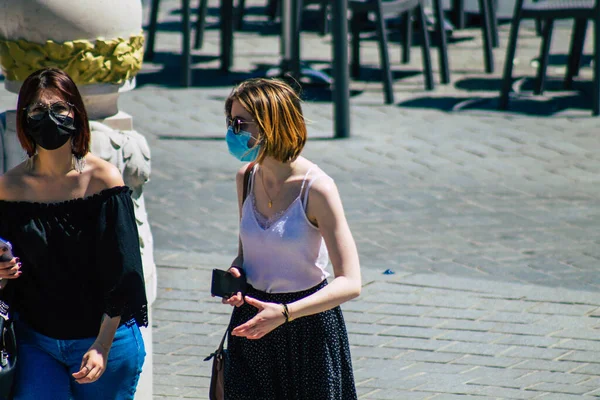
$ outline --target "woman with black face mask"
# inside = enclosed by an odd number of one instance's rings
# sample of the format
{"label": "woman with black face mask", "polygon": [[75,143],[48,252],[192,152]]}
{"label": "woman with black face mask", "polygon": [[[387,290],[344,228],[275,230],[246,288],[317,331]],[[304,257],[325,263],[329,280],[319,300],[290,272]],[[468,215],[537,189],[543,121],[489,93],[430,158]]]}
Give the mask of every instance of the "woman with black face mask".
{"label": "woman with black face mask", "polygon": [[0,237],[12,242],[12,252],[17,258],[0,263],[1,297],[10,300],[10,308],[14,315],[18,358],[14,388],[14,399],[132,399],[146,354],[139,327],[147,325],[147,305],[137,229],[130,192],[116,167],[89,153],[90,131],[85,108],[77,87],[67,74],[57,69],[49,68],[34,72],[24,81],[19,94],[17,109],[17,135],[28,159],[0,177]]}

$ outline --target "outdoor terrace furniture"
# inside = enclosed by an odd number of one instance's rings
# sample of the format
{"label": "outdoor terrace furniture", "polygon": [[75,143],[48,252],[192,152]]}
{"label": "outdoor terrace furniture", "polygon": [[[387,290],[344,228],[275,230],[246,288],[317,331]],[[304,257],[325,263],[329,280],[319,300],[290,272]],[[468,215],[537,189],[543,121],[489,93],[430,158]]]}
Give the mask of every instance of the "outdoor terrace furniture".
{"label": "outdoor terrace furniture", "polygon": [[[481,22],[485,68],[486,73],[494,73],[494,61],[493,48],[497,48],[499,45],[497,17],[496,16],[497,0],[477,0],[481,17]],[[452,0],[450,3],[450,12],[455,18],[455,22],[460,29],[464,28],[465,0]],[[450,80],[447,56],[448,49],[440,53],[440,61],[441,83],[449,83]],[[431,0],[435,16],[436,24],[436,32],[440,34],[439,30],[444,26],[437,22],[444,19],[443,8],[443,3],[439,0]],[[447,47],[447,42],[445,37],[440,36],[440,46]],[[403,54],[403,61],[410,57]]]}
{"label": "outdoor terrace furniture", "polygon": [[[585,39],[588,23],[588,19],[575,19],[570,48],[569,56],[564,84],[564,89],[569,90],[572,88],[573,78],[579,74]],[[540,91],[542,91],[544,87],[540,87]]]}
{"label": "outdoor terrace furniture", "polygon": [[[494,65],[493,48],[499,47],[498,27],[497,18],[495,13],[497,0],[478,0],[478,3],[481,16],[481,23],[483,39],[483,44],[485,68],[486,73],[494,73]],[[454,16],[454,23],[459,30],[465,28],[465,0],[452,0],[452,13]]]}
{"label": "outdoor terrace furniture", "polygon": [[[234,19],[236,14],[233,0],[221,0],[220,11],[220,22],[221,48],[220,52],[221,70],[225,72],[229,71],[232,63],[233,55],[233,41]],[[182,16],[182,22],[181,29],[183,37],[182,46],[182,85],[186,87],[191,86],[191,41],[190,0],[181,0]],[[145,59],[151,61],[154,57],[154,50],[160,0],[151,0],[150,17],[145,54]],[[203,39],[204,23],[206,16],[207,4],[207,0],[201,0],[198,9],[198,18],[196,22],[195,49],[201,47]]]}
{"label": "outdoor terrace furniture", "polygon": [[[412,12],[416,12],[423,38],[421,44],[423,63],[423,70],[425,77],[425,89],[431,91],[434,87],[430,53],[429,36],[426,27],[424,11],[424,0],[349,0],[348,6],[351,11],[350,29],[351,33],[351,75],[356,78],[360,72],[360,34],[364,27],[368,25],[370,12],[375,15],[375,24],[379,49],[381,70],[384,86],[384,96],[386,105],[394,103],[392,75],[390,65],[385,17],[391,15],[396,16],[404,14],[405,18],[406,31],[411,30],[410,16]],[[405,51],[410,44],[410,34],[404,33],[403,44]]]}
{"label": "outdoor terrace furniture", "polygon": [[[457,29],[464,29],[466,26],[466,15],[465,6],[466,0],[450,0],[451,6],[452,21]],[[492,0],[490,6],[491,14],[493,17],[492,24],[492,38],[494,45],[492,46],[497,47],[499,43],[496,25],[497,25],[495,14],[498,4],[498,2],[503,0]],[[481,13],[483,9],[480,4],[479,9]]]}
{"label": "outdoor terrace furniture", "polygon": [[511,27],[498,108],[504,110],[508,108],[509,98],[513,78],[512,73],[518,38],[518,33],[521,20],[526,19],[538,19],[542,21],[542,43],[540,53],[540,60],[534,89],[535,93],[542,93],[545,81],[554,21],[560,19],[575,19],[575,27],[572,38],[569,60],[565,85],[570,86],[574,75],[578,73],[587,23],[590,19],[594,21],[594,47],[592,113],[595,117],[600,114],[600,0],[545,0],[534,2],[530,0],[517,0]]}

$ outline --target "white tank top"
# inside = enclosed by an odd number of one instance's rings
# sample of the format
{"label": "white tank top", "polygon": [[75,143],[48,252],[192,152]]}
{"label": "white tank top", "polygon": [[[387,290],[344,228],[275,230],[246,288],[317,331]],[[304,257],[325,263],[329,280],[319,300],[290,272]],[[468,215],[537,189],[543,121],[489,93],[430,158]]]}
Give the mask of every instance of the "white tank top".
{"label": "white tank top", "polygon": [[267,220],[256,210],[253,190],[255,173],[258,165],[256,165],[249,180],[248,194],[243,204],[240,225],[240,235],[243,252],[243,266],[249,283],[256,289],[272,293],[296,292],[311,288],[330,276],[326,269],[329,259],[324,240],[318,229],[308,219],[305,210],[310,187],[315,180],[325,174],[318,175],[307,182],[310,169],[303,179],[300,193],[287,209]]}

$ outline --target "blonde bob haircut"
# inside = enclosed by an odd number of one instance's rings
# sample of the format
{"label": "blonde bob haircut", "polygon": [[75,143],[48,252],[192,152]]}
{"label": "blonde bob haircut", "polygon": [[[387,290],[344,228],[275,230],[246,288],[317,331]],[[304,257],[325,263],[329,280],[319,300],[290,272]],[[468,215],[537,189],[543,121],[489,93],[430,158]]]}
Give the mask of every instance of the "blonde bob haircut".
{"label": "blonde bob haircut", "polygon": [[301,105],[301,99],[291,86],[281,80],[276,79],[254,78],[245,81],[235,87],[227,99],[225,105],[225,113],[228,118],[232,117],[231,112],[233,102],[237,100],[240,104],[252,117],[260,132],[258,142],[262,146],[257,158],[258,163],[263,161],[265,157],[269,156],[281,162],[287,162],[295,160],[299,155],[304,147],[307,135],[307,131]]}

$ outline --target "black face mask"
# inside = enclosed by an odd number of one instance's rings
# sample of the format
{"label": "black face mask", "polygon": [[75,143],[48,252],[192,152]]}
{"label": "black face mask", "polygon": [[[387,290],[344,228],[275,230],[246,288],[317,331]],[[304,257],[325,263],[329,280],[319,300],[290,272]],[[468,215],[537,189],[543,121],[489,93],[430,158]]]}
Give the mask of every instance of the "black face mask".
{"label": "black face mask", "polygon": [[59,148],[65,144],[76,131],[74,124],[74,119],[70,117],[61,115],[56,115],[46,112],[41,119],[27,119],[27,132],[39,146],[47,150],[54,150]]}

